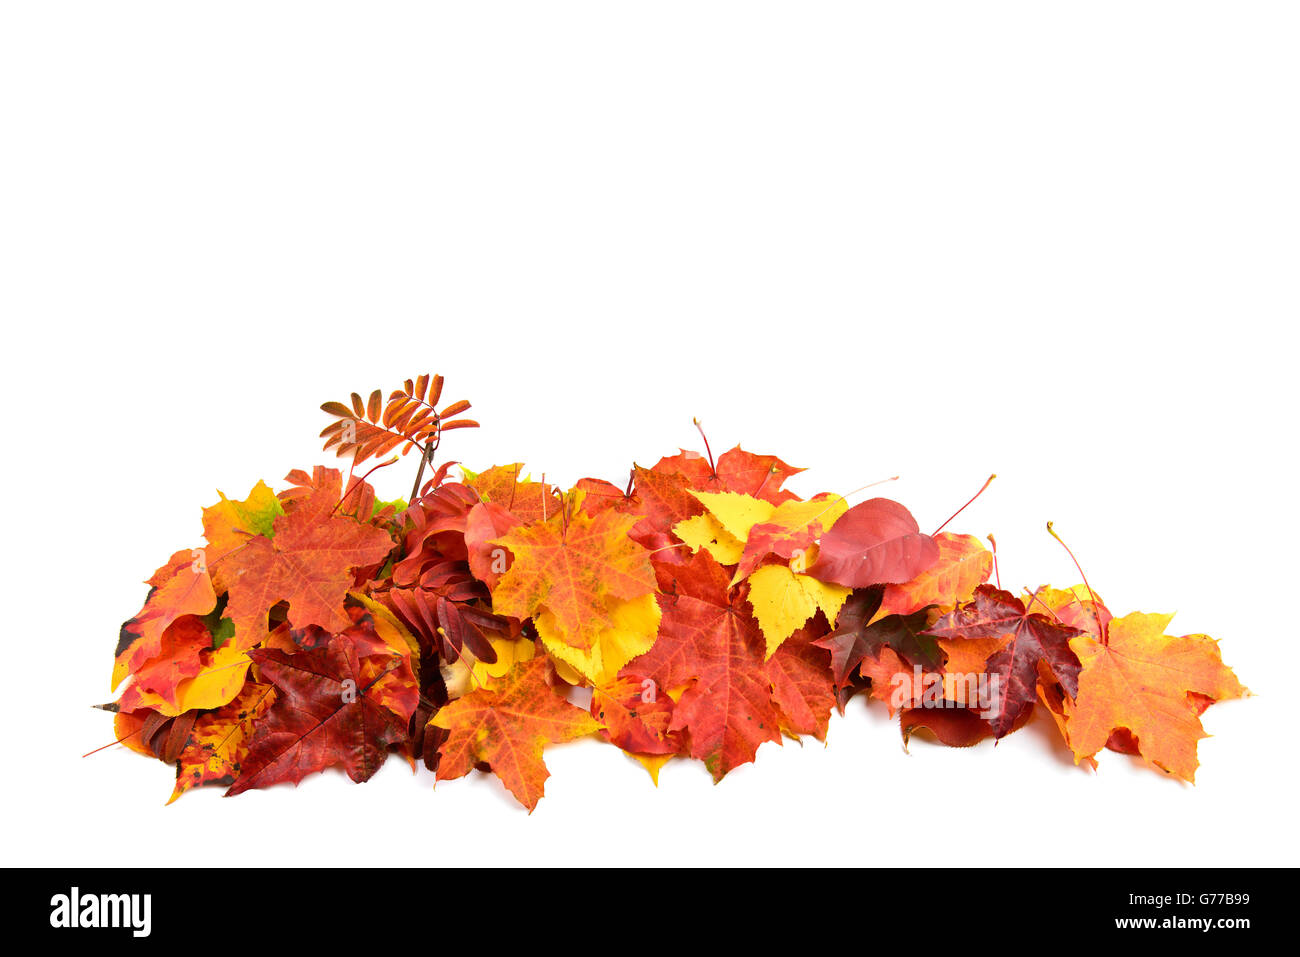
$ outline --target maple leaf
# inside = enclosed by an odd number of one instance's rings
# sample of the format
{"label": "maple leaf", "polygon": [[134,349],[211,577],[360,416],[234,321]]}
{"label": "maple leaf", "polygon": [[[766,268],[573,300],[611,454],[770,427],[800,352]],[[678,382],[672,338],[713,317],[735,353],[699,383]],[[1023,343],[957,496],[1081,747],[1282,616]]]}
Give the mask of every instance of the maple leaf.
{"label": "maple leaf", "polygon": [[1197,741],[1206,736],[1198,716],[1206,699],[1216,701],[1250,694],[1222,661],[1217,642],[1205,635],[1171,636],[1164,634],[1172,615],[1134,613],[1110,621],[1104,642],[1080,633],[1070,643],[1082,664],[1076,690],[1066,686],[1074,702],[1065,704],[1067,739],[1078,760],[1093,758],[1110,740],[1113,732],[1123,729],[1130,733],[1141,756],[1150,765],[1191,783],[1197,767]]}
{"label": "maple leaf", "polygon": [[781,715],[781,728],[793,736],[809,734],[824,742],[828,728],[830,715],[836,704],[835,688],[830,669],[830,653],[815,643],[816,633],[809,629],[801,629],[785,641],[765,663],[764,668],[772,688],[773,700]]}
{"label": "maple leaf", "polygon": [[344,597],[355,582],[351,570],[383,561],[394,545],[389,532],[330,512],[339,501],[341,475],[335,470],[326,470],[320,485],[307,499],[274,520],[275,538],[253,537],[241,550],[227,557],[224,573],[230,583],[229,601],[224,615],[234,623],[237,641],[251,645],[267,633],[269,609],[280,601],[288,601],[288,622],[298,630],[313,624],[334,633],[350,624],[343,608]]}
{"label": "maple leaf", "polygon": [[933,537],[938,550],[938,557],[934,564],[909,581],[899,584],[890,584],[885,589],[878,615],[882,617],[891,614],[907,615],[933,604],[950,608],[971,598],[976,587],[986,582],[992,571],[992,553],[974,536],[941,532]]}
{"label": "maple leaf", "polygon": [[730,594],[727,571],[706,553],[697,551],[686,564],[661,567],[668,581],[660,602],[663,613],[658,637],[652,650],[628,664],[628,672],[650,677],[663,689],[687,688],[675,705],[670,731],[686,731],[690,755],[704,761],[716,782],[738,765],[752,761],[761,742],[779,741],[781,716],[772,702],[770,677],[764,667],[766,641],[742,598]]}
{"label": "maple leaf", "polygon": [[178,756],[176,784],[168,805],[194,787],[211,784],[229,786],[235,782],[249,753],[249,743],[257,722],[276,699],[273,685],[248,682],[234,699],[217,709],[198,715],[185,746]]}
{"label": "maple leaf", "polygon": [[[178,618],[163,631],[156,656],[136,666],[132,674],[133,681],[128,690],[139,696],[147,694],[160,704],[168,704],[174,709],[177,703],[177,688],[184,681],[198,674],[202,667],[201,653],[212,646],[213,637],[202,617],[190,614]],[[173,715],[187,709],[172,710]]]}
{"label": "maple leaf", "polygon": [[590,516],[606,509],[624,507],[631,499],[631,495],[609,481],[593,478],[581,478],[573,487],[582,493],[581,509]]}
{"label": "maple leaf", "polygon": [[203,509],[204,536],[209,546],[207,560],[217,592],[225,592],[228,587],[222,576],[221,559],[240,548],[255,536],[273,537],[274,531],[274,520],[285,512],[281,502],[266,484],[259,480],[244,501],[231,501],[219,489],[220,502]]}
{"label": "maple leaf", "polygon": [[354,782],[369,780],[386,758],[388,746],[405,742],[419,692],[409,661],[374,633],[373,622],[367,617],[335,636],[323,648],[289,654],[277,649],[259,648],[249,652],[264,678],[277,688],[276,701],[258,723],[240,774],[226,796],[285,781],[297,783],[306,775],[340,764]]}
{"label": "maple leaf", "polygon": [[780,488],[788,478],[805,470],[790,466],[774,455],[758,455],[744,451],[738,445],[719,456],[715,466],[698,452],[683,451],[678,455],[661,459],[652,469],[657,472],[675,472],[684,476],[693,489],[709,492],[735,492],[766,500],[775,505],[798,498],[794,493]]}
{"label": "maple leaf", "polygon": [[676,526],[686,520],[704,514],[704,506],[691,494],[689,478],[675,471],[662,471],[634,466],[632,475],[634,495],[617,508],[622,512],[636,515],[639,519],[630,533],[632,538],[647,549],[659,552],[662,561],[673,563],[683,561],[684,556],[669,548],[679,541],[674,531]]}
{"label": "maple leaf", "polygon": [[512,552],[514,560],[493,591],[493,611],[521,619],[536,617],[538,631],[550,652],[597,682],[614,675],[621,666],[653,645],[659,613],[654,600],[655,578],[646,550],[627,537],[636,519],[607,510],[592,517],[579,511],[570,518],[561,513],[544,523],[516,527],[495,542]]}
{"label": "maple leaf", "polygon": [[986,673],[997,678],[996,701],[990,709],[994,712],[991,723],[996,737],[1002,737],[1011,731],[1022,714],[1037,699],[1038,663],[1043,660],[1056,678],[1072,696],[1077,692],[1080,664],[1070,640],[1082,634],[1080,630],[1067,627],[1042,614],[1028,612],[1024,604],[1012,594],[990,585],[981,585],[976,590],[972,601],[959,606],[934,624],[927,632],[932,636],[949,639],[988,639],[1009,636],[1010,640],[984,663]]}
{"label": "maple leaf", "polygon": [[480,763],[486,763],[518,801],[532,812],[544,793],[544,781],[550,776],[542,757],[545,744],[571,740],[597,731],[602,726],[585,711],[568,703],[549,686],[547,678],[550,669],[547,660],[540,658],[517,665],[496,689],[479,689],[441,708],[432,718],[430,724],[449,733],[439,749],[438,780],[461,778]]}
{"label": "maple leaf", "polygon": [[465,484],[476,493],[480,501],[499,505],[512,514],[522,523],[544,521],[558,513],[560,506],[557,490],[552,486],[543,482],[534,482],[526,475],[522,475],[523,463],[513,463],[508,465],[492,467],[481,473],[475,473],[463,468]]}
{"label": "maple leaf", "polygon": [[922,533],[910,512],[902,505],[889,499],[874,498],[849,508],[821,538],[816,559],[808,569],[808,573],[824,581],[855,588],[881,583],[887,584],[908,582],[932,566],[939,558],[939,549],[933,537]]}
{"label": "maple leaf", "polygon": [[[860,675],[870,680],[870,697],[885,703],[892,717],[896,710],[925,704],[925,681],[915,682],[915,666],[898,654],[892,647],[882,646],[877,651],[862,658],[860,665]],[[933,701],[941,702],[941,693],[934,693]]]}
{"label": "maple leaf", "polygon": [[835,621],[835,630],[817,639],[814,643],[830,652],[833,681],[842,689],[852,683],[854,674],[866,657],[878,658],[883,648],[889,648],[901,654],[907,665],[918,664],[929,670],[938,670],[942,661],[935,640],[924,633],[934,619],[927,608],[909,615],[891,615],[884,618],[876,617],[882,602],[884,590],[880,585],[857,590],[846,600]]}

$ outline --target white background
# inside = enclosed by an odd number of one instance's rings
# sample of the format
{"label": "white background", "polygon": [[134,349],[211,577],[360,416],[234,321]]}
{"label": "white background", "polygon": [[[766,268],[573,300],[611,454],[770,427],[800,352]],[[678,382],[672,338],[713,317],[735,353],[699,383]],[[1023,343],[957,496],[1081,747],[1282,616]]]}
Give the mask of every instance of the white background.
{"label": "white background", "polygon": [[[1280,3],[688,3],[294,4],[6,3],[0,18],[0,278],[9,448],[4,473],[3,860],[14,864],[506,863],[1235,864],[1297,863],[1295,721],[1297,224],[1300,220],[1297,7]],[[628,467],[697,444],[690,418],[700,416],[717,451],[737,442],[811,468],[792,483],[804,496],[901,474],[889,491],[933,528],[995,472],[1001,477],[953,528],[998,537],[1004,585],[1073,584],[1076,572],[1042,525],[1052,518],[1113,610],[1177,611],[1175,633],[1208,632],[1256,697],[1211,708],[1196,787],[1180,785],[1107,752],[1097,775],[1077,768],[1041,726],[964,752],[918,742],[907,755],[885,713],[856,699],[822,745],[769,745],[716,788],[699,764],[670,764],[658,788],[618,750],[590,741],[549,749],[547,796],[530,817],[488,776],[439,784],[394,759],[365,787],[336,772],[230,800],[206,790],[164,808],[174,772],[120,748],[80,757],[113,737],[105,701],[118,626],[144,599],[143,580],[176,549],[199,543],[199,507],[320,461],[318,403],[429,371],[446,374],[450,398],[470,397],[483,430],[449,435],[444,452],[476,467],[519,460],[565,484],[589,474],[624,482]],[[407,493],[413,461],[376,476],[381,496]]]}

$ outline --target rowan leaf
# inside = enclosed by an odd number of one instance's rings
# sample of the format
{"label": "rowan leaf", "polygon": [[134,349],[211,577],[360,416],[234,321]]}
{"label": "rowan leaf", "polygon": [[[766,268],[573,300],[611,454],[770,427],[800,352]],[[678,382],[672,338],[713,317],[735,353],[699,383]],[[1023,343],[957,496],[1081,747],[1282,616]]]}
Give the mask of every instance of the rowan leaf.
{"label": "rowan leaf", "polygon": [[393,391],[385,403],[381,390],[374,390],[366,401],[353,392],[350,403],[332,401],[323,403],[320,409],[337,419],[321,430],[320,437],[325,438],[324,450],[335,449],[339,456],[352,455],[354,466],[369,458],[384,455],[400,447],[400,454],[405,455],[413,448],[437,447],[443,432],[464,428],[477,428],[478,422],[457,417],[471,407],[469,402],[460,400],[438,408],[443,388],[443,376],[423,374],[414,380],[406,379],[403,388]]}

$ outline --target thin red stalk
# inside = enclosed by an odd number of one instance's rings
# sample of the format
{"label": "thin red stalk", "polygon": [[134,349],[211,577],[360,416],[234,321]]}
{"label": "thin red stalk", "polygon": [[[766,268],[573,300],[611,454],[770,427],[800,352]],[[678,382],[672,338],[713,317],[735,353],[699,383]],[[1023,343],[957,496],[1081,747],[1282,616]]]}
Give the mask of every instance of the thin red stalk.
{"label": "thin red stalk", "polygon": [[144,727],[141,727],[127,735],[112,742],[85,754],[81,757],[85,758],[115,745],[120,744],[142,731]]}
{"label": "thin red stalk", "polygon": [[712,477],[717,478],[716,467],[714,459],[709,442],[700,422],[698,418],[693,418],[693,422],[700,434],[704,443],[709,462]]}
{"label": "thin red stalk", "polygon": [[398,461],[399,457],[395,455],[391,458],[374,466],[358,479],[354,480],[350,478],[350,483],[347,491],[331,511],[331,515],[341,507],[353,493],[359,490],[364,484],[369,476],[375,471],[381,468],[394,464]]}
{"label": "thin red stalk", "polygon": [[982,494],[996,477],[996,473],[993,473],[986,481],[977,493],[942,524],[932,534],[936,535],[940,532],[959,515]]}
{"label": "thin red stalk", "polygon": [[1101,620],[1098,610],[1099,603],[1081,566],[1073,552],[1060,536],[1054,531],[1053,522],[1047,521],[1046,526],[1047,530],[1062,546],[1067,552],[1074,563],[1080,575],[1094,605],[1093,614],[1098,623],[1102,644],[1106,645],[1108,641],[1107,629],[1100,628]]}

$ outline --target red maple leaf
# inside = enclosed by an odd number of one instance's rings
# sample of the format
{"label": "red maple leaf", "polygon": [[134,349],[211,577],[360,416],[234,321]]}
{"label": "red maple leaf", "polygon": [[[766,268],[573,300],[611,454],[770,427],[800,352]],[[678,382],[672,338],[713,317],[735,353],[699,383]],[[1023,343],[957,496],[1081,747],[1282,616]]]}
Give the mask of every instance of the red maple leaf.
{"label": "red maple leaf", "polygon": [[776,505],[799,498],[796,494],[780,488],[787,479],[804,470],[789,465],[775,455],[759,455],[745,451],[738,445],[719,456],[715,466],[709,459],[697,452],[682,451],[679,455],[661,459],[652,470],[656,472],[676,472],[686,477],[692,488],[702,491],[715,492],[729,491],[750,495]]}
{"label": "red maple leaf", "polygon": [[629,663],[625,672],[648,676],[663,689],[687,688],[675,706],[669,731],[685,731],[691,755],[704,761],[716,781],[738,765],[752,761],[761,742],[780,740],[780,715],[772,701],[771,680],[764,666],[766,642],[742,595],[729,593],[730,574],[706,552],[700,550],[682,565],[660,565],[662,616],[659,635],[652,650]]}
{"label": "red maple leaf", "polygon": [[1083,634],[1080,630],[1063,625],[1042,614],[1027,612],[1025,604],[1010,593],[989,585],[981,585],[975,591],[975,597],[940,619],[928,630],[928,634],[945,639],[980,639],[1009,637],[1007,644],[988,658],[984,673],[997,678],[989,718],[995,736],[1000,738],[1011,732],[1022,713],[1032,705],[1037,696],[1039,660],[1044,662],[1071,697],[1077,695],[1080,663],[1070,644],[1070,639]]}

